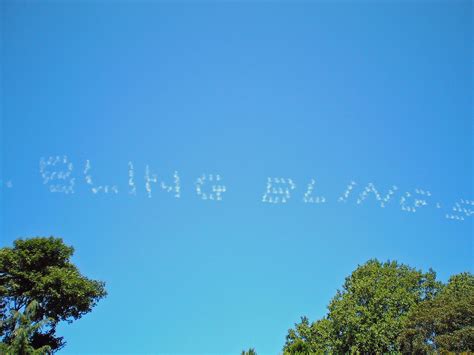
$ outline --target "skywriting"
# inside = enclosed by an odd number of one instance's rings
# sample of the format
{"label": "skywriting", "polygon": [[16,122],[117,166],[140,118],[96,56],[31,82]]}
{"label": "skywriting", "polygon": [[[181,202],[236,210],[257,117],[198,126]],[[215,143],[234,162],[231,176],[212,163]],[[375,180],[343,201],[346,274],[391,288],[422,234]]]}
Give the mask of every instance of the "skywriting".
{"label": "skywriting", "polygon": [[[316,192],[316,180],[312,178],[298,195],[297,183],[290,177],[268,177],[266,182],[261,185],[264,186],[261,198],[261,203],[276,205],[289,203],[292,199],[307,204],[314,204],[323,205],[331,202],[342,203],[353,203],[357,206],[373,199],[378,207],[384,208],[392,204],[398,205],[399,210],[410,213],[415,213],[422,209],[433,209],[448,220],[464,221],[474,214],[474,200],[463,197],[451,204],[438,201],[430,190],[419,188],[415,188],[408,191],[403,191],[393,184],[387,191],[382,191],[373,183],[360,184],[352,180],[338,198],[330,198]],[[96,184],[92,171],[92,165],[90,160],[85,161],[84,168],[80,176],[74,175],[74,165],[67,155],[41,158],[39,162],[39,171],[42,182],[53,193],[74,194],[76,183],[82,181],[93,195],[104,194],[119,194],[119,186],[115,184]],[[149,164],[145,165],[143,179],[139,183],[137,171],[131,160],[128,164],[128,184],[122,188],[128,195],[137,196],[138,185],[143,186],[146,198],[152,198],[155,190],[170,194],[175,198],[180,199],[182,190],[180,177],[178,171],[174,171],[170,178],[165,179],[152,172]],[[223,201],[227,188],[224,177],[217,173],[204,173],[195,179],[194,188],[194,193],[201,200],[218,202]],[[5,188],[13,189],[13,182],[9,180],[1,183]]]}

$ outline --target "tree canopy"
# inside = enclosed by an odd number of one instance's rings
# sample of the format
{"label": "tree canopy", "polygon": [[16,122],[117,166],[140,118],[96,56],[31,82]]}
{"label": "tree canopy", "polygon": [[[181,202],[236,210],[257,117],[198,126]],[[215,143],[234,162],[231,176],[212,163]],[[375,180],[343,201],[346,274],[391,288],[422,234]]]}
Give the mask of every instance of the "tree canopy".
{"label": "tree canopy", "polygon": [[435,350],[466,351],[474,349],[473,337],[474,291],[472,275],[468,273],[453,276],[445,287],[436,279],[436,273],[432,269],[426,273],[393,261],[382,263],[376,260],[371,260],[358,267],[345,281],[341,290],[339,290],[329,304],[327,316],[312,323],[304,316],[294,329],[289,330],[283,350],[287,353],[331,352],[340,353],[352,352],[376,353],[399,351],[431,351]]}
{"label": "tree canopy", "polygon": [[424,302],[417,307],[412,309],[400,337],[401,348],[404,352],[423,353],[443,350],[453,352],[474,351],[474,275],[467,273],[461,273],[450,278],[447,284],[434,299]]}
{"label": "tree canopy", "polygon": [[41,328],[47,324],[50,320],[46,318],[39,321],[34,320],[38,308],[38,304],[35,300],[28,304],[23,313],[19,311],[14,311],[12,317],[6,320],[6,322],[13,327],[13,335],[10,344],[0,344],[0,350],[2,354],[17,354],[40,355],[49,353],[52,351],[51,346],[46,345],[36,348],[31,344],[31,339]]}
{"label": "tree canopy", "polygon": [[0,329],[0,338],[4,344],[12,344],[15,340],[15,326],[10,320],[22,311],[26,311],[29,304],[36,304],[35,311],[27,313],[33,322],[40,322],[47,319],[46,326],[35,329],[29,336],[31,343],[34,348],[49,346],[53,352],[66,344],[62,337],[56,336],[56,325],[61,321],[71,322],[90,312],[100,299],[106,296],[105,285],[102,281],[91,280],[81,274],[77,268],[70,260],[74,252],[73,248],[64,244],[61,238],[47,237],[38,237],[29,239],[20,239],[15,241],[13,247],[5,247],[0,250],[0,317],[2,321]]}

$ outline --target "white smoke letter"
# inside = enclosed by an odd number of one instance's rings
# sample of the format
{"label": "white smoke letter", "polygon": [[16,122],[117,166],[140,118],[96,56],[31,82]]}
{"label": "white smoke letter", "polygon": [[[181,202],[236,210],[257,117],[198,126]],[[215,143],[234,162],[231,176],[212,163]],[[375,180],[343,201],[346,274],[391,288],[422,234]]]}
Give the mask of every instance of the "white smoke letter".
{"label": "white smoke letter", "polygon": [[262,197],[262,202],[267,203],[277,204],[282,203],[287,203],[291,196],[291,191],[295,189],[296,186],[291,178],[281,178],[273,177],[275,178],[268,177],[267,180],[266,190]]}
{"label": "white smoke letter", "polygon": [[[197,195],[203,200],[210,200],[221,201],[223,197],[222,198],[222,194],[226,192],[227,189],[225,185],[220,185],[221,178],[219,174],[215,175],[211,174],[207,175],[203,174],[202,176],[197,179],[195,184],[196,190]],[[210,191],[206,192],[203,191],[203,186],[208,183],[212,185]]]}
{"label": "white smoke letter", "polygon": [[[72,178],[71,176],[73,169],[73,164],[69,162],[67,156],[60,157],[59,155],[55,157],[51,156],[46,159],[41,157],[40,161],[40,174],[43,180],[43,184],[48,185],[50,192],[58,192],[68,194],[74,193],[75,178]],[[56,170],[55,168],[62,165],[64,170]],[[63,183],[51,183],[54,181],[60,181]]]}

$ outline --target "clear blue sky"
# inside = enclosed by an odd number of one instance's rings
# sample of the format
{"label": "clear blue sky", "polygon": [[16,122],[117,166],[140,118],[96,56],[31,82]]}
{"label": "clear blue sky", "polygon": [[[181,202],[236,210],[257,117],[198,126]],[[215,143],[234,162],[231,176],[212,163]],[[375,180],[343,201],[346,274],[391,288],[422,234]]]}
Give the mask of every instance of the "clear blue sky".
{"label": "clear blue sky", "polygon": [[[2,114],[1,125],[2,175],[1,246],[8,245],[17,237],[58,235],[77,249],[73,260],[87,276],[107,281],[108,296],[92,312],[75,323],[58,328],[69,344],[61,353],[237,353],[244,348],[255,347],[259,353],[277,354],[282,348],[287,330],[304,314],[312,320],[325,315],[327,303],[353,268],[371,258],[394,259],[424,270],[433,267],[444,281],[452,274],[473,269],[473,216],[461,222],[444,218],[459,199],[473,199],[473,150],[472,73],[473,54],[472,1],[300,2],[214,2],[2,1]],[[75,195],[52,193],[41,182],[39,158],[66,154],[74,165]],[[292,178],[297,185],[288,204],[269,205],[261,202],[268,176]],[[193,184],[202,173],[220,173],[227,188],[222,202],[198,200]],[[152,199],[147,198],[143,179],[146,163],[161,181],[170,182],[175,169],[180,174],[182,191],[180,200],[154,186]],[[393,184],[400,188],[385,208],[380,208],[372,194],[359,206],[356,197],[370,181],[384,194]],[[413,213],[401,211],[400,196],[419,188],[432,192],[427,205]],[[117,184],[120,193],[92,195],[83,175],[86,159],[90,160],[95,184]],[[326,204],[304,204],[301,199],[311,178],[316,179],[315,194],[326,196]],[[137,196],[127,194],[128,161],[135,165]],[[359,184],[347,203],[336,202],[352,179]]]}

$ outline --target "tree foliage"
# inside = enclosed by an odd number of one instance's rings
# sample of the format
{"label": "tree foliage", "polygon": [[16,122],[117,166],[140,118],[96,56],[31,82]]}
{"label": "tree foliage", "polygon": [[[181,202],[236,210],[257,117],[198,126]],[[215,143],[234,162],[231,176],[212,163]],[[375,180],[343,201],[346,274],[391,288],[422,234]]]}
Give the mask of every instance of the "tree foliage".
{"label": "tree foliage", "polygon": [[333,331],[332,322],[326,318],[322,319],[310,324],[308,317],[302,317],[301,322],[295,325],[295,329],[290,329],[286,338],[286,345],[284,350],[288,353],[295,354],[317,352],[328,352],[332,351],[332,337]]}
{"label": "tree foliage", "polygon": [[447,284],[436,297],[421,304],[410,312],[405,326],[399,338],[403,352],[422,353],[438,351],[458,352],[474,350],[474,275],[467,273],[461,273],[450,278]]}
{"label": "tree foliage", "polygon": [[26,307],[23,313],[19,311],[14,311],[11,318],[7,319],[5,322],[12,326],[13,330],[11,338],[10,344],[3,344],[3,346],[0,350],[5,354],[38,355],[47,354],[51,353],[51,346],[47,345],[44,345],[37,348],[32,344],[34,335],[50,322],[50,319],[46,318],[35,322],[38,306],[38,301],[31,301]]}
{"label": "tree foliage", "polygon": [[89,279],[81,274],[77,268],[70,260],[74,251],[72,247],[65,245],[60,238],[38,238],[15,240],[13,248],[5,247],[0,250],[0,318],[3,322],[0,329],[0,338],[4,343],[9,344],[13,343],[15,328],[9,320],[13,319],[18,312],[26,310],[29,304],[36,302],[34,315],[30,313],[31,321],[35,323],[47,318],[47,324],[41,329],[37,328],[29,337],[32,344],[36,349],[47,344],[53,351],[60,348],[65,344],[62,338],[55,335],[56,325],[61,321],[71,322],[91,311],[98,301],[106,295],[104,282]]}
{"label": "tree foliage", "polygon": [[333,352],[362,352],[367,353],[400,351],[404,353],[463,352],[474,350],[474,276],[469,273],[462,273],[451,277],[446,286],[437,281],[435,273],[431,270],[427,273],[423,273],[407,266],[393,262],[381,263],[376,260],[371,260],[358,268],[346,279],[342,288],[330,302],[327,317],[312,323],[304,316],[294,329],[289,329],[284,348],[284,353],[299,354]]}

